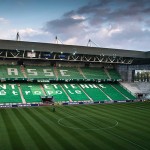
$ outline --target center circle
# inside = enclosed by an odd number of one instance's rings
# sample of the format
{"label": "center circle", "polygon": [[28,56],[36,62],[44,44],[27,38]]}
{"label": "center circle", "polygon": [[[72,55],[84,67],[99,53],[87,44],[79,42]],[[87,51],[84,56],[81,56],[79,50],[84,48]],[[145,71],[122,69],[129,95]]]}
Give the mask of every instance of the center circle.
{"label": "center circle", "polygon": [[70,128],[73,129],[90,130],[95,130],[108,129],[116,127],[118,124],[118,122],[114,119],[109,118],[100,116],[93,116],[95,117],[91,116],[82,115],[80,116],[70,116],[63,118],[62,118],[58,120],[58,124],[64,127]]}

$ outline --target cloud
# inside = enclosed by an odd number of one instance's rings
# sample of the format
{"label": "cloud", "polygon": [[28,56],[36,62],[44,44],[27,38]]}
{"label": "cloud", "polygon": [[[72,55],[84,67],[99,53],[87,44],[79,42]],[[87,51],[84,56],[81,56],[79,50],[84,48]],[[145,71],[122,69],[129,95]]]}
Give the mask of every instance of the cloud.
{"label": "cloud", "polygon": [[0,17],[0,24],[6,24],[10,22],[4,18]]}
{"label": "cloud", "polygon": [[18,29],[14,29],[10,32],[14,35],[16,35],[16,34],[18,31],[21,39],[22,40],[27,41],[25,40],[29,41],[31,40],[32,41],[40,42],[42,41],[49,42],[49,41],[51,34],[50,34],[47,32],[43,31],[39,29],[25,28],[26,29],[22,29],[16,30]]}
{"label": "cloud", "polygon": [[56,36],[57,35],[63,37],[63,40],[70,39],[68,38],[73,38],[74,36],[78,37],[76,36],[81,36],[82,34],[86,32],[86,27],[87,29],[85,22],[86,18],[80,15],[73,15],[71,16],[62,16],[62,18],[53,20],[52,21],[48,21],[44,27],[44,31],[51,33]]}
{"label": "cloud", "polygon": [[16,40],[16,35],[18,31],[19,33],[21,42],[22,41],[29,41],[40,42],[44,41],[42,42],[50,42],[51,34],[49,34],[49,33],[39,29],[25,28],[23,29],[13,29],[7,30],[7,32],[3,30],[0,29],[0,38],[3,39],[12,40]]}
{"label": "cloud", "polygon": [[96,0],[92,2],[94,3],[89,3],[86,5],[75,10],[72,10],[63,14],[59,19],[48,21],[45,26],[44,30],[51,33],[52,35],[56,34],[62,36],[66,44],[73,44],[82,45],[86,43],[90,39],[91,39],[103,47],[108,47],[126,49],[150,50],[149,40],[150,34],[150,22],[149,18],[150,14],[150,0],[132,0],[134,1],[126,0],[112,0],[114,1],[106,0]]}

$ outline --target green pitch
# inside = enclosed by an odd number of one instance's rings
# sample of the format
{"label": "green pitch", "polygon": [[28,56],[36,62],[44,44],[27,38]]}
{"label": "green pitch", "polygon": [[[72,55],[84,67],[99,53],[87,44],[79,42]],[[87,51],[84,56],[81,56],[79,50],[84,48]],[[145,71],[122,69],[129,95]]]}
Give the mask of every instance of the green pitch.
{"label": "green pitch", "polygon": [[95,105],[61,106],[57,106],[55,112],[52,111],[53,107],[38,107],[26,108],[0,109],[0,150],[127,150],[146,150],[150,149],[150,103],[146,102],[141,103],[126,103],[102,105]]}

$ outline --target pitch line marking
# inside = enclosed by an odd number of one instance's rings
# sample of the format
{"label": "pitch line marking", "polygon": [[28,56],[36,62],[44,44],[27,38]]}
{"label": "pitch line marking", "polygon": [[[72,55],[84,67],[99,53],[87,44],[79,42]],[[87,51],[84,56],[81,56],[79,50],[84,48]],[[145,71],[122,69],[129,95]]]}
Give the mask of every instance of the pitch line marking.
{"label": "pitch line marking", "polygon": [[146,148],[142,147],[142,146],[137,144],[134,142],[132,142],[132,141],[125,138],[114,133],[109,131],[109,133],[115,135],[115,136],[120,138],[123,139],[123,140],[128,142],[144,150],[149,150]]}
{"label": "pitch line marking", "polygon": [[143,110],[141,109],[150,110],[150,108],[146,108],[145,106],[141,106],[139,107],[135,107],[137,108]]}
{"label": "pitch line marking", "polygon": [[[78,117],[82,117],[80,116],[69,116],[67,117],[61,118],[58,120],[58,124],[64,127],[71,128],[69,129],[83,130],[105,130],[109,129],[114,128],[117,126],[118,126],[119,122],[117,120],[111,119],[111,120],[115,121],[115,124],[112,126],[107,127],[105,128],[101,127],[97,128],[92,128],[86,129],[82,128],[78,128],[65,125],[62,123],[60,122],[66,118],[71,118],[75,117],[73,118]],[[87,117],[89,116],[85,116],[83,117]],[[101,118],[105,118],[107,117],[103,117]]]}

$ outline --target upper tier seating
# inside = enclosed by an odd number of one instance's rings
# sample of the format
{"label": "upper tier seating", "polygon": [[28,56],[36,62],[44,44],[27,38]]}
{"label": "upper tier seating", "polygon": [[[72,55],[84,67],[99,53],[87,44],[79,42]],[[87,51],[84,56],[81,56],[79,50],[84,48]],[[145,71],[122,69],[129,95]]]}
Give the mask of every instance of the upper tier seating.
{"label": "upper tier seating", "polygon": [[54,73],[54,71],[52,67],[42,66],[26,66],[25,69],[25,71],[27,78],[40,79],[56,79],[56,77]]}
{"label": "upper tier seating", "polygon": [[103,80],[108,79],[109,79],[109,78],[105,72],[104,73],[104,69],[100,68],[95,68],[91,67],[93,68],[81,68],[82,71],[84,76],[85,76],[86,79],[105,79]]}
{"label": "upper tier seating", "polygon": [[56,68],[56,69],[58,77],[58,79],[84,79],[83,75],[79,72],[78,68],[73,67],[75,68],[67,67],[60,67]]}
{"label": "upper tier seating", "polygon": [[110,77],[112,78],[110,79],[118,80],[116,79],[121,79],[121,77],[120,75],[116,70],[112,69],[107,69],[108,72]]}
{"label": "upper tier seating", "polygon": [[15,65],[6,65],[4,66],[0,65],[0,78],[10,78],[8,79],[13,78],[24,78],[24,76],[21,70],[21,66]]}
{"label": "upper tier seating", "polygon": [[100,80],[109,80],[111,75],[111,79],[116,79],[114,80],[121,79],[119,74],[114,70],[109,70],[108,73],[105,72],[103,68],[95,68],[91,67],[87,68],[81,67],[83,68],[69,67],[58,67],[42,66],[24,66],[12,65],[8,65],[4,66],[0,65],[0,78],[3,79],[12,79],[13,81],[14,77],[16,79],[22,78],[35,79],[40,79],[57,80],[55,79],[64,80],[75,80],[73,79],[79,80],[86,79],[91,80],[95,79]]}

